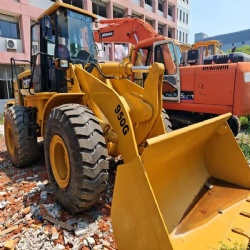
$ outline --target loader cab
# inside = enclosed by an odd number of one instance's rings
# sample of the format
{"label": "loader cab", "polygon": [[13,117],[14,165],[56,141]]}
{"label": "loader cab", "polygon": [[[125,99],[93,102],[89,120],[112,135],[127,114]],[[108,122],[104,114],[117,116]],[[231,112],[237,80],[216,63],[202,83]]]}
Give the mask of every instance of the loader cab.
{"label": "loader cab", "polygon": [[197,49],[190,49],[189,51],[188,49],[187,56],[187,63],[192,66],[194,65],[198,65],[200,62],[199,63],[200,53],[199,55],[200,51]]}
{"label": "loader cab", "polygon": [[94,16],[82,10],[70,5],[64,4],[55,4],[42,15],[38,22],[31,26],[31,74],[32,84],[35,92],[67,92],[67,85],[66,70],[69,66],[69,63],[78,64],[84,64],[89,61],[96,62],[97,60],[97,55],[95,45],[93,38],[92,25]]}

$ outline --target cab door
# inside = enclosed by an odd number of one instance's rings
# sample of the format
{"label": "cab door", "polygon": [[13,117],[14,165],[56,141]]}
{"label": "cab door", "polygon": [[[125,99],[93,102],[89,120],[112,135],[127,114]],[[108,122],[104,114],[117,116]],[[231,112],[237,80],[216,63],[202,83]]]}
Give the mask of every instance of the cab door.
{"label": "cab door", "polygon": [[163,63],[165,67],[165,69],[163,77],[163,92],[162,90],[163,97],[163,101],[180,102],[180,78],[179,67],[180,59],[177,55],[176,46],[173,42],[172,40],[162,40],[164,41],[155,42],[153,48],[153,60],[154,62]]}

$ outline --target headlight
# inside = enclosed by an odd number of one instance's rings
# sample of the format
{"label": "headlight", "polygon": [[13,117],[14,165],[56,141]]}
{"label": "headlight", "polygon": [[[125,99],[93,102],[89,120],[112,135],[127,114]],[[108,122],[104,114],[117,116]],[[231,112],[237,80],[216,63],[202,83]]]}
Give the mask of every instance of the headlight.
{"label": "headlight", "polygon": [[65,59],[60,59],[58,58],[54,60],[55,66],[56,69],[61,70],[65,70],[69,68],[69,60]]}
{"label": "headlight", "polygon": [[60,59],[59,64],[60,64],[60,68],[68,69],[69,67],[69,61],[65,59]]}

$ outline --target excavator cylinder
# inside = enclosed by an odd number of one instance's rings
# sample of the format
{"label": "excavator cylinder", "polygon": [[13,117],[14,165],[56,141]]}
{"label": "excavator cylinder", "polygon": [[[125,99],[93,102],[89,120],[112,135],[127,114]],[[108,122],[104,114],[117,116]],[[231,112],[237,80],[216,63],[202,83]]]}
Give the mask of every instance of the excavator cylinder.
{"label": "excavator cylinder", "polygon": [[142,154],[132,161],[118,167],[112,207],[112,223],[116,242],[119,250],[128,249],[144,249],[180,250],[199,249],[231,249],[235,244],[246,250],[249,242],[250,224],[250,168],[229,127],[227,121],[231,114],[225,114],[212,119],[146,140],[148,144]]}

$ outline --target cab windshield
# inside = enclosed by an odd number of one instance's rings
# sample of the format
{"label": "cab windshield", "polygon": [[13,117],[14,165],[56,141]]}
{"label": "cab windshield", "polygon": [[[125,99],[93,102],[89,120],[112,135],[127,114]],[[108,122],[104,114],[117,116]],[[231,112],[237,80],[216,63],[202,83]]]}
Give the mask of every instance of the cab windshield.
{"label": "cab windshield", "polygon": [[79,52],[82,56],[82,52],[88,52],[92,58],[96,58],[96,50],[92,32],[92,18],[89,16],[69,10],[64,10],[66,11],[61,12],[58,18],[58,22],[60,29],[59,28],[58,44],[64,45],[68,48],[70,55],[70,59],[79,58]]}

